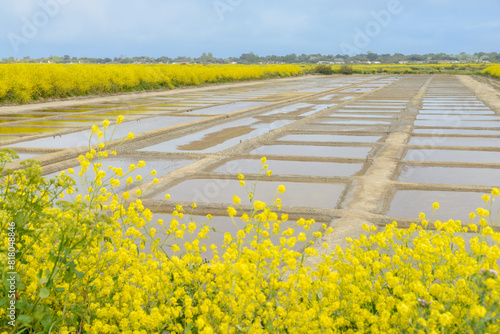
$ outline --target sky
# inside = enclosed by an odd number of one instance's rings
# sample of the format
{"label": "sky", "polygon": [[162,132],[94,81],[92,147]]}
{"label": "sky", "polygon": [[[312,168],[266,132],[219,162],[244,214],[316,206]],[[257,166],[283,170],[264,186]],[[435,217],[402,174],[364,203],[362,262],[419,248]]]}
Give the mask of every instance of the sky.
{"label": "sky", "polygon": [[366,52],[416,54],[445,52],[450,54],[500,51],[500,0],[353,0],[349,1],[331,0],[132,0],[0,0],[0,58],[9,57],[21,58],[27,56],[33,58],[68,55],[79,57],[100,57],[167,56],[173,58],[180,56],[200,57],[203,52],[212,52],[214,56],[224,58],[253,52],[261,56],[294,54],[357,54]]}

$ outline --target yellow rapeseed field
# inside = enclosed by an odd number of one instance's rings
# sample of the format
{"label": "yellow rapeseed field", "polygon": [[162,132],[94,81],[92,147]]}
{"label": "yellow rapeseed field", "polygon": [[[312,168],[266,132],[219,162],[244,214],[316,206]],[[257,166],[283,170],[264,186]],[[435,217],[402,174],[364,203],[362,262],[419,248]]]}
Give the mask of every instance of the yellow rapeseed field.
{"label": "yellow rapeseed field", "polygon": [[497,65],[489,67],[482,71],[483,74],[488,74],[498,78],[500,78],[500,65]]}
{"label": "yellow rapeseed field", "polygon": [[301,75],[302,71],[299,66],[291,65],[166,65],[118,65],[60,64],[0,64],[0,102],[12,102],[23,103],[40,99],[87,95],[160,88],[169,88],[198,85],[208,83],[228,82],[276,77],[283,77]]}

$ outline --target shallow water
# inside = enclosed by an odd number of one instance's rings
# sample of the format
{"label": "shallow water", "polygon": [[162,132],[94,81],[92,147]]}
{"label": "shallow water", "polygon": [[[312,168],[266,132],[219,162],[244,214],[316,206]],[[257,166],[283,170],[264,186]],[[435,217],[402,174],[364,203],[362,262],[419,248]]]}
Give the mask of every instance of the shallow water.
{"label": "shallow water", "polygon": [[422,109],[420,110],[420,114],[448,114],[465,115],[478,114],[483,115],[487,115],[489,114],[494,115],[495,113],[490,109],[483,109],[479,110],[471,109],[459,109],[443,108],[441,109]]}
{"label": "shallow water", "polygon": [[325,96],[318,99],[319,100],[329,100],[333,98],[334,97],[338,96],[338,94],[331,94],[326,96]]}
{"label": "shallow water", "polygon": [[[129,132],[137,133],[159,129],[192,121],[200,118],[192,117],[158,116],[150,118],[125,122],[119,125],[116,129],[113,139],[123,138],[127,136]],[[49,137],[39,139],[15,144],[18,147],[35,147],[58,148],[63,148],[89,146],[90,130],[84,130],[68,134],[62,135],[55,138]],[[92,138],[91,144],[97,144],[97,139],[95,134]],[[112,130],[107,132],[105,138],[109,138],[111,136]],[[50,131],[56,131],[61,129],[53,129]]]}
{"label": "shallow water", "polygon": [[315,105],[308,103],[298,103],[288,106],[284,107],[274,110],[261,114],[260,116],[281,115],[285,115],[298,110],[305,108],[309,108]]}
{"label": "shallow water", "polygon": [[415,126],[430,127],[460,127],[481,128],[500,128],[500,123],[497,119],[497,121],[464,120],[459,117],[457,119],[451,120],[416,120],[414,124]]}
{"label": "shallow water", "polygon": [[218,152],[232,147],[250,139],[260,136],[281,127],[295,122],[291,120],[284,120],[272,121],[268,123],[264,123],[256,118],[246,118],[235,121],[217,125],[201,131],[197,132],[178,138],[170,140],[154,145],[140,149],[139,151],[174,152],[200,152],[209,153]]}
{"label": "shallow water", "polygon": [[265,156],[266,155],[279,155],[302,156],[330,157],[347,158],[360,158],[365,159],[372,148],[370,147],[340,147],[324,146],[302,145],[266,145],[253,150],[249,153]]}
{"label": "shallow water", "polygon": [[[342,184],[308,183],[283,181],[285,182],[270,182],[262,180],[258,182],[254,197],[269,204],[276,194],[278,186],[282,184],[286,186],[287,190],[284,194],[278,195],[282,200],[283,206],[335,209],[346,185]],[[155,199],[164,199],[164,193],[169,193],[174,201],[180,201],[202,203],[222,203],[229,204],[233,202],[233,195],[238,195],[241,199],[243,204],[249,204],[248,196],[246,190],[239,185],[239,181],[226,179],[194,179],[185,181],[166,190],[160,195],[156,196]],[[248,186],[253,181],[247,181]]]}
{"label": "shallow water", "polygon": [[45,133],[59,131],[63,130],[65,129],[57,128],[48,128],[20,127],[0,127],[0,134],[32,134]]}
{"label": "shallow water", "polygon": [[3,141],[11,140],[12,139],[16,139],[20,137],[14,136],[0,136],[0,142]]}
{"label": "shallow water", "polygon": [[469,213],[474,211],[479,207],[485,207],[485,202],[480,198],[484,193],[472,192],[429,191],[407,190],[401,190],[396,193],[390,205],[390,209],[386,214],[389,216],[409,218],[413,218],[418,222],[418,216],[420,212],[424,212],[429,220],[433,211],[432,204],[437,201],[441,207],[433,214],[433,219],[447,220],[450,219],[461,220],[465,222],[470,221],[468,217]]}
{"label": "shallow water", "polygon": [[[351,176],[358,172],[362,169],[363,164],[355,163],[339,163],[327,162],[278,160],[268,159],[267,162],[269,169],[273,171],[273,175],[321,176],[330,177],[344,177]],[[214,172],[219,173],[232,173],[257,174],[261,167],[261,161],[258,159],[239,159],[230,161],[215,169]]]}
{"label": "shallow water", "polygon": [[321,142],[363,142],[372,143],[376,142],[382,138],[379,136],[354,136],[342,135],[320,134],[293,134],[291,135],[287,135],[278,139],[278,140],[283,141],[297,141],[304,142],[308,141]]}
{"label": "shallow water", "polygon": [[47,127],[54,126],[77,127],[84,126],[88,126],[89,128],[93,125],[96,124],[96,121],[76,120],[77,119],[73,120],[67,119],[69,120],[51,120],[43,121],[31,122],[23,123],[23,125],[28,125],[47,126]]}
{"label": "shallow water", "polygon": [[435,149],[421,150],[409,149],[404,159],[407,161],[424,161],[447,162],[481,163],[500,163],[500,152],[481,151],[459,150],[447,150]]}
{"label": "shallow water", "polygon": [[393,115],[371,114],[362,114],[358,113],[354,114],[355,113],[343,114],[335,112],[333,113],[329,113],[331,114],[327,117],[339,117],[358,118],[368,118],[372,119],[377,118],[392,118],[395,116]]}
{"label": "shallow water", "polygon": [[310,88],[297,91],[297,92],[310,93],[317,93],[327,91],[332,89],[332,87],[313,87],[315,88]]}
{"label": "shallow water", "polygon": [[258,106],[262,106],[267,104],[270,102],[248,102],[237,102],[229,104],[211,107],[202,109],[194,110],[193,113],[205,115],[210,115],[225,114],[236,111],[250,108]]}
{"label": "shallow water", "polygon": [[457,129],[447,128],[443,129],[439,128],[429,128],[427,129],[423,128],[421,129],[415,129],[414,128],[413,133],[419,134],[423,133],[432,134],[459,134],[467,135],[465,134],[480,135],[500,135],[500,129],[496,130],[487,130]]}
{"label": "shallow water", "polygon": [[[114,176],[115,174],[112,170],[108,170],[110,165],[116,168],[122,168],[125,175],[128,171],[130,164],[138,164],[139,160],[143,160],[146,162],[146,166],[142,168],[138,168],[126,175],[134,178],[138,175],[142,176],[144,181],[151,181],[154,177],[159,178],[175,170],[194,162],[194,160],[159,159],[149,158],[114,157],[103,159],[101,169],[105,171],[108,177]],[[75,170],[73,178],[77,183],[76,186],[80,191],[80,193],[87,188],[81,181],[78,175],[81,169],[79,165],[73,168]],[[121,180],[121,184],[118,188],[113,188],[115,192],[122,192],[126,190],[126,178]],[[91,182],[96,175],[90,168],[87,172],[87,177]],[[49,178],[57,175],[61,172],[56,172],[45,176]],[[157,170],[157,175],[153,177],[150,174],[152,170]],[[129,185],[129,189],[136,185],[135,180],[133,185]]]}
{"label": "shallow water", "polygon": [[391,123],[390,121],[377,121],[355,120],[334,120],[323,118],[322,118],[318,120],[323,124],[342,124],[349,125],[353,124],[358,125],[387,125]]}
{"label": "shallow water", "polygon": [[349,105],[348,105],[343,108],[348,108],[357,109],[361,108],[376,109],[402,109],[405,107],[403,106],[386,105],[366,104],[361,104],[355,103],[357,104]]}
{"label": "shallow water", "polygon": [[[76,109],[47,109],[35,110],[35,112],[41,112],[60,113],[78,113],[90,111],[92,109],[87,108],[83,108],[83,106],[81,107],[73,107]],[[84,109],[79,109],[82,108]]]}
{"label": "shallow water", "polygon": [[337,111],[339,112],[346,113],[388,113],[398,113],[401,111],[397,110],[387,109],[383,110],[377,109],[341,109]]}
{"label": "shallow water", "polygon": [[412,137],[408,144],[409,145],[420,145],[443,146],[453,146],[476,147],[499,147],[500,142],[500,138],[483,138],[479,137],[475,138],[467,137]]}
{"label": "shallow water", "polygon": [[42,115],[32,114],[1,114],[0,117],[8,117],[25,118],[42,118],[52,116],[50,115],[45,115],[47,114]]}
{"label": "shallow water", "polygon": [[405,166],[402,171],[398,179],[398,180],[403,182],[426,183],[433,183],[438,184],[488,186],[495,187],[500,185],[500,169],[482,168],[440,167],[417,166]]}
{"label": "shallow water", "polygon": [[425,115],[418,115],[416,120],[436,120],[452,122],[467,121],[500,121],[500,116],[492,115],[464,115],[442,114],[427,114]]}
{"label": "shallow water", "polygon": [[38,154],[21,153],[17,153],[19,157],[20,158],[17,160],[21,160],[34,158],[38,156]]}

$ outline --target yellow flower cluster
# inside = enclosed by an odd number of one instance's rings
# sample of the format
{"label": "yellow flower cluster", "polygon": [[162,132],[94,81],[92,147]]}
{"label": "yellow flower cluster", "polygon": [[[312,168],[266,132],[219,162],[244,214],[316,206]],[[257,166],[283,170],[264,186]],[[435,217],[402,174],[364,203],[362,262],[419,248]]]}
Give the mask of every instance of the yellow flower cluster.
{"label": "yellow flower cluster", "polygon": [[500,65],[497,65],[489,67],[482,71],[483,74],[488,74],[495,77],[500,78]]}
{"label": "yellow flower cluster", "polygon": [[[69,201],[56,201],[61,193],[70,194],[74,181],[65,172],[51,181],[41,178],[38,164],[2,177],[0,185],[1,252],[0,267],[3,276],[6,272],[7,224],[15,221],[18,239],[16,246],[20,253],[17,267],[19,317],[14,329],[7,324],[5,307],[0,307],[0,332],[15,333],[19,332],[104,333],[425,333],[498,333],[500,329],[500,283],[498,262],[500,258],[500,235],[488,223],[493,204],[500,194],[499,188],[483,198],[488,205],[474,211],[478,221],[465,224],[459,221],[427,221],[424,215],[407,229],[398,229],[396,221],[378,232],[376,227],[364,225],[365,234],[356,239],[348,238],[351,247],[326,251],[329,245],[318,242],[334,230],[312,220],[300,219],[294,223],[287,222],[289,216],[280,213],[281,199],[277,197],[287,189],[280,185],[272,202],[267,203],[250,198],[252,206],[248,213],[240,206],[241,198],[233,196],[234,208],[228,208],[230,217],[240,217],[246,224],[236,235],[224,234],[224,245],[206,246],[212,215],[203,223],[196,222],[181,205],[177,205],[169,221],[154,220],[152,211],[145,207],[141,199],[113,193],[113,185],[125,178],[138,187],[147,178],[130,179],[129,172],[147,165],[141,160],[126,171],[111,167],[108,173],[100,169],[103,156],[90,150],[89,157],[79,157],[82,169],[92,170],[96,176],[89,184],[88,194]],[[0,151],[0,172],[9,156],[8,151]],[[3,287],[0,291],[0,301],[4,306],[8,296]],[[306,257],[316,257],[315,265],[306,265]],[[464,240],[463,233],[472,233],[470,243]],[[261,162],[261,172],[268,168],[264,157]]]}
{"label": "yellow flower cluster", "polygon": [[[446,72],[457,72],[469,74],[475,73],[479,73],[487,68],[490,65],[481,63],[470,63],[450,64],[446,63],[434,64],[413,64],[346,64],[353,68],[353,73],[360,74],[375,74],[379,73],[400,74],[402,73],[407,74],[417,73],[426,74],[430,74]],[[303,71],[307,73],[314,72],[314,70],[317,65],[306,65],[301,67],[303,67]],[[340,72],[342,65],[335,64],[331,66],[335,74]]]}
{"label": "yellow flower cluster", "polygon": [[100,65],[78,64],[0,64],[0,101],[24,103],[29,101],[47,98],[54,98],[135,90],[166,88],[197,85],[205,83],[214,83],[278,77],[296,76],[302,74],[300,67],[295,65],[177,65]]}

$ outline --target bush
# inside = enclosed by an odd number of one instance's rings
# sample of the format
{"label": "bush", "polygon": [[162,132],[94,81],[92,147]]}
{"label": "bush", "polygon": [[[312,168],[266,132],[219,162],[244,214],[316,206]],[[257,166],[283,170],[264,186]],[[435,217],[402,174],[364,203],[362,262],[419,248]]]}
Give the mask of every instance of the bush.
{"label": "bush", "polygon": [[315,73],[317,73],[327,75],[332,75],[334,72],[331,65],[322,64],[318,64],[315,68]]}
{"label": "bush", "polygon": [[[11,333],[267,333],[444,332],[498,332],[500,328],[500,283],[498,268],[500,234],[488,226],[493,199],[500,195],[500,190],[494,188],[491,196],[482,196],[490,208],[477,210],[479,223],[463,224],[459,221],[435,222],[421,214],[418,222],[401,231],[394,222],[378,233],[375,226],[364,226],[365,234],[356,239],[346,238],[351,247],[325,251],[319,256],[318,240],[334,231],[325,225],[318,231],[313,220],[300,219],[290,228],[283,225],[289,217],[280,213],[282,203],[279,197],[286,189],[280,186],[272,203],[264,203],[249,196],[251,207],[242,207],[237,196],[227,211],[232,218],[240,217],[247,225],[234,236],[225,233],[223,245],[206,248],[202,243],[210,229],[210,214],[205,223],[194,222],[183,207],[177,205],[170,222],[153,221],[153,214],[141,201],[144,178],[129,179],[128,174],[137,168],[145,168],[143,160],[126,171],[116,168],[101,170],[101,162],[114,149],[103,143],[80,158],[82,183],[88,173],[94,173],[93,180],[73,199],[63,201],[75,193],[72,168],[49,181],[43,178],[38,164],[31,160],[22,171],[5,171],[4,166],[16,153],[3,149],[0,154],[0,215],[3,240],[0,267],[4,284],[0,289],[0,331]],[[11,295],[6,279],[10,278],[9,247],[17,248],[15,271],[18,291]],[[120,185],[120,180],[137,187],[133,197],[128,189],[122,194],[115,194],[112,190]],[[12,300],[16,305],[16,320],[11,324],[6,309]],[[460,233],[473,232],[469,253]],[[307,266],[305,259],[311,256],[317,257],[317,265]],[[255,188],[239,174],[240,186]],[[261,172],[270,175],[264,157],[261,164]],[[93,133],[102,138],[104,132],[94,126]],[[293,251],[297,244],[303,244],[303,252]],[[16,238],[14,247],[8,238]]]}
{"label": "bush", "polygon": [[353,67],[348,65],[344,65],[340,67],[339,72],[339,73],[347,75],[350,75],[354,73],[353,68]]}

